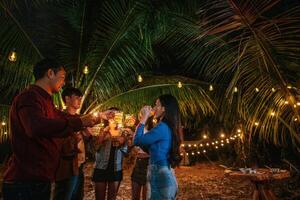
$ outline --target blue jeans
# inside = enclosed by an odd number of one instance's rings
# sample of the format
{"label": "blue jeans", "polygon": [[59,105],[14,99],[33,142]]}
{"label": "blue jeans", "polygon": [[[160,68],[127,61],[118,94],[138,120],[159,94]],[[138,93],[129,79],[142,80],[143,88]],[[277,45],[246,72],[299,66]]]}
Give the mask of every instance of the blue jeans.
{"label": "blue jeans", "polygon": [[50,199],[51,187],[51,183],[49,182],[16,182],[12,183],[4,183],[3,186],[3,199],[6,200],[48,200]]}
{"label": "blue jeans", "polygon": [[178,189],[178,185],[173,170],[168,166],[153,165],[149,165],[148,172],[148,180],[150,185],[149,191],[148,189],[150,195],[148,199],[153,200],[175,200]]}
{"label": "blue jeans", "polygon": [[55,182],[54,199],[57,200],[71,200],[73,195],[75,195],[75,191],[78,179],[78,176],[73,176],[69,178],[61,181],[57,181]]}

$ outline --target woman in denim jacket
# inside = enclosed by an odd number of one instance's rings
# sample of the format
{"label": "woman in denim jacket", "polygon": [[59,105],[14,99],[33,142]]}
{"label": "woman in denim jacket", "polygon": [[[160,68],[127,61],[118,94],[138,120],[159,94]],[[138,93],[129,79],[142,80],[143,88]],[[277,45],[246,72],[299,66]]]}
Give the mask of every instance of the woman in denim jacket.
{"label": "woman in denim jacket", "polygon": [[[148,168],[148,180],[150,185],[149,200],[175,200],[178,188],[177,182],[172,168],[178,166],[181,160],[180,151],[179,153],[181,134],[180,136],[181,131],[180,116],[179,108],[177,100],[172,95],[161,95],[156,101],[155,106],[153,109],[149,106],[144,106],[141,110],[141,120],[136,132],[134,139],[134,144],[141,147],[148,148],[150,156],[150,164]],[[152,110],[154,111],[154,117],[158,120],[158,124],[144,135],[144,125],[149,117]]]}
{"label": "woman in denim jacket", "polygon": [[[97,150],[95,157],[95,166],[93,174],[92,179],[95,183],[95,192],[96,200],[105,200],[106,195],[108,200],[112,200],[116,199],[118,190],[121,182],[123,178],[122,163],[124,154],[127,154],[128,149],[125,138],[120,132],[121,131],[117,126],[116,122],[112,120],[108,121],[105,121],[105,128],[101,129],[98,137],[96,137],[95,145]],[[115,135],[116,133],[122,136],[112,137],[112,135]],[[107,196],[106,194],[107,189]]]}

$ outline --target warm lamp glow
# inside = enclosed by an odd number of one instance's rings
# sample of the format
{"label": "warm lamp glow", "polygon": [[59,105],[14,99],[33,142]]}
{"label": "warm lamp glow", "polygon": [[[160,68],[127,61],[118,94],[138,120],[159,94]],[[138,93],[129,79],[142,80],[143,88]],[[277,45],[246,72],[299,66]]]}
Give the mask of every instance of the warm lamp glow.
{"label": "warm lamp glow", "polygon": [[88,65],[85,65],[83,70],[83,74],[87,75],[89,73],[89,69]]}
{"label": "warm lamp glow", "polygon": [[143,77],[140,75],[138,75],[138,82],[142,82],[143,81]]}
{"label": "warm lamp glow", "polygon": [[210,85],[209,87],[209,91],[213,91],[214,90],[213,85]]}
{"label": "warm lamp glow", "polygon": [[234,87],[234,91],[235,93],[238,92],[238,88],[236,87]]}
{"label": "warm lamp glow", "polygon": [[182,86],[183,86],[181,82],[179,81],[177,85],[178,88],[182,88]]}
{"label": "warm lamp glow", "polygon": [[9,54],[8,58],[11,62],[15,62],[17,59],[17,54],[15,50],[12,50]]}

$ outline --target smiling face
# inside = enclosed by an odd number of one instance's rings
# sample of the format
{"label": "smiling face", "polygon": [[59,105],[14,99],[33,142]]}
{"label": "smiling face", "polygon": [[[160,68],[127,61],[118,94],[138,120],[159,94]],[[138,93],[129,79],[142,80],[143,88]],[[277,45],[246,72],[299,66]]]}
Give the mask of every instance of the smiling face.
{"label": "smiling face", "polygon": [[60,89],[64,86],[65,82],[66,72],[64,69],[65,68],[60,68],[60,70],[55,73],[52,69],[49,69],[47,72],[47,76],[49,80],[49,85],[52,92],[52,93],[56,93],[60,91]]}
{"label": "smiling face", "polygon": [[155,106],[153,108],[154,113],[154,117],[158,119],[162,117],[163,117],[165,110],[165,109],[161,104],[160,100],[158,98],[155,103]]}

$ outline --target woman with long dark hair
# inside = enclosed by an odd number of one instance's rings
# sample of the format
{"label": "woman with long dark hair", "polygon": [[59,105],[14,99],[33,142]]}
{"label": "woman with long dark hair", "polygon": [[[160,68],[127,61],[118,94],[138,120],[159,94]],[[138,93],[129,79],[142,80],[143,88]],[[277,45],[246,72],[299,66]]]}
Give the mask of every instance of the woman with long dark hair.
{"label": "woman with long dark hair", "polygon": [[[138,146],[149,148],[150,160],[150,164],[148,170],[148,180],[150,184],[150,200],[167,199],[172,200],[176,198],[176,194],[178,189],[177,181],[172,169],[180,164],[181,158],[179,150],[180,144],[181,124],[179,106],[176,98],[171,95],[162,95],[157,99],[153,109],[149,106],[144,106],[141,110],[141,120],[136,132],[134,139],[134,144]],[[152,109],[154,112],[154,116],[158,121],[158,125],[145,134],[144,133],[144,125],[150,116]]]}

